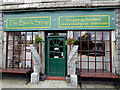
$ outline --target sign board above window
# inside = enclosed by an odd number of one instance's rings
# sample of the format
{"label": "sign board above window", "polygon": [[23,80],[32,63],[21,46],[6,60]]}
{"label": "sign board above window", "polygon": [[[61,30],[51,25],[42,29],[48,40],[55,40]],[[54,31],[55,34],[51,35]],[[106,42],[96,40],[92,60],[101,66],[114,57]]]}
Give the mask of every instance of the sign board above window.
{"label": "sign board above window", "polygon": [[114,30],[115,28],[115,11],[113,10],[90,10],[88,11],[65,11],[47,12],[37,12],[15,13],[5,13],[4,16],[4,30],[7,31],[19,31],[24,30],[28,31],[33,30]]}

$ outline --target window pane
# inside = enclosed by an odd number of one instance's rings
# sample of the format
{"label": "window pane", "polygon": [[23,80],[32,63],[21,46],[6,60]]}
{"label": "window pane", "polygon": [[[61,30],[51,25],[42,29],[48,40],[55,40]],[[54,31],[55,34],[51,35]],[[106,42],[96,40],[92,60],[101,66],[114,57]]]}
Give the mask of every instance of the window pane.
{"label": "window pane", "polygon": [[102,62],[97,62],[96,64],[96,68],[98,72],[102,72],[103,66],[102,67]]}
{"label": "window pane", "polygon": [[95,62],[89,62],[89,69],[93,71],[95,70]]}
{"label": "window pane", "polygon": [[76,40],[80,40],[80,31],[75,31],[74,33],[74,37]]}
{"label": "window pane", "polygon": [[15,32],[15,40],[18,40],[19,42],[19,38],[20,32]]}
{"label": "window pane", "polygon": [[7,39],[12,40],[13,40],[13,32],[10,32],[9,34],[9,38]]}
{"label": "window pane", "polygon": [[109,71],[110,73],[110,63],[105,63],[104,66],[106,72],[108,72]]}
{"label": "window pane", "polygon": [[105,40],[109,40],[109,32],[103,32],[103,39]]}
{"label": "window pane", "polygon": [[105,51],[110,51],[110,45],[109,41],[105,41]]}
{"label": "window pane", "polygon": [[102,32],[96,32],[96,40],[100,40],[101,41],[96,41],[96,43],[102,43]]}
{"label": "window pane", "polygon": [[8,52],[8,59],[12,59],[13,53],[12,49],[11,51],[10,49]]}
{"label": "window pane", "polygon": [[13,49],[13,41],[8,41],[8,49]]}
{"label": "window pane", "polygon": [[110,52],[105,52],[104,62],[105,61],[110,61]]}
{"label": "window pane", "polygon": [[32,40],[32,32],[27,32],[27,41],[28,41]]}
{"label": "window pane", "polygon": [[25,39],[25,32],[21,32],[21,40],[24,41]]}
{"label": "window pane", "polygon": [[92,31],[90,31],[89,33],[90,37],[89,35],[90,39],[89,40],[93,42],[91,43],[95,43],[94,39],[95,41],[95,33]]}

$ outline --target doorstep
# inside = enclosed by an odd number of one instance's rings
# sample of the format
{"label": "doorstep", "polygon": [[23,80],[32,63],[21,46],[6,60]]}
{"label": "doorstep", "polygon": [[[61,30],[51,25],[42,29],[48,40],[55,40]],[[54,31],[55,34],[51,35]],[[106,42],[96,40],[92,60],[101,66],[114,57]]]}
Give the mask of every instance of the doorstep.
{"label": "doorstep", "polygon": [[47,75],[46,80],[56,80],[65,81],[65,77],[60,77],[52,76],[48,76]]}

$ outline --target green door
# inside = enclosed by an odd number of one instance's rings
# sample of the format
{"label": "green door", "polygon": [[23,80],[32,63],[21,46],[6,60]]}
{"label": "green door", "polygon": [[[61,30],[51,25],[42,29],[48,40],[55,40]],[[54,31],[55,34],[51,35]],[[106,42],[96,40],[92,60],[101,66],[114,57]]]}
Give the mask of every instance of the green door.
{"label": "green door", "polygon": [[47,37],[47,61],[46,59],[47,63],[47,68],[46,66],[47,70],[47,74],[46,72],[47,76],[58,76],[65,77],[66,73],[66,47],[65,43],[66,37],[57,37],[51,36],[53,37]]}

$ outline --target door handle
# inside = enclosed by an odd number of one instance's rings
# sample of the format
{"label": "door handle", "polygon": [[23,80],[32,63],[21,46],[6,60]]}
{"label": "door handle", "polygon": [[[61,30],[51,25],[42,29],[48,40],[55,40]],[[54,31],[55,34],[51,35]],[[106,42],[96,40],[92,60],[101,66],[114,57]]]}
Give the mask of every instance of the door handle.
{"label": "door handle", "polygon": [[63,58],[64,60],[64,55]]}

